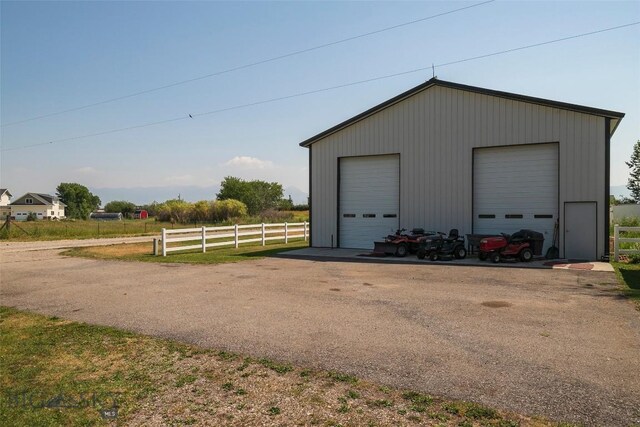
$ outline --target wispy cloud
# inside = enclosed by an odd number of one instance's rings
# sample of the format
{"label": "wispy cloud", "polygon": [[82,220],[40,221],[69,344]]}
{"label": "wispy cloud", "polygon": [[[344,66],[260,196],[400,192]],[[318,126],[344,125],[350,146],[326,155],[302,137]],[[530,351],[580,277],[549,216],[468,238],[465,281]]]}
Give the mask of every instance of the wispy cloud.
{"label": "wispy cloud", "polygon": [[237,156],[224,163],[224,166],[230,166],[242,168],[251,168],[264,169],[273,167],[273,163],[271,161],[263,160],[254,157],[246,156]]}

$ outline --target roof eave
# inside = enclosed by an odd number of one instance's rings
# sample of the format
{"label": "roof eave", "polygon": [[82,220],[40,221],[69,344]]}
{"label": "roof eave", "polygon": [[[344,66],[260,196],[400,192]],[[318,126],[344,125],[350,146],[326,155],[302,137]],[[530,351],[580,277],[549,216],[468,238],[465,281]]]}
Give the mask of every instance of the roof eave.
{"label": "roof eave", "polygon": [[615,123],[613,129],[610,130],[612,136],[625,113],[595,108],[574,104],[500,91],[472,86],[440,80],[434,77],[428,81],[406,91],[394,97],[332,127],[298,144],[303,147],[308,147],[312,144],[361,120],[395,104],[405,99],[429,88],[433,86],[439,86],[508,99],[518,100],[518,101],[582,113],[611,118]]}

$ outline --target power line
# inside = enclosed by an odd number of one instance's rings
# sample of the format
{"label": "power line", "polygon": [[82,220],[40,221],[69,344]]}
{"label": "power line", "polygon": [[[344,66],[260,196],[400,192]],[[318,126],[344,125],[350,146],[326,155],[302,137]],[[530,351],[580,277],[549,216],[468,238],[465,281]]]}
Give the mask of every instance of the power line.
{"label": "power line", "polygon": [[640,24],[640,21],[631,23],[575,35],[552,40],[504,50],[444,63],[437,65],[433,65],[367,79],[319,89],[263,100],[245,104],[241,104],[200,113],[188,114],[187,115],[154,122],[120,128],[89,134],[22,146],[9,148],[0,150],[2,152],[19,150],[65,142],[141,128],[172,122],[192,119],[198,117],[205,116],[238,109],[270,103],[284,100],[338,89],[401,76],[423,71],[430,70],[434,67],[439,68],[461,63],[495,56],[565,41],[616,30]]}
{"label": "power line", "polygon": [[392,26],[327,43],[304,49],[290,52],[285,54],[215,72],[192,78],[179,81],[156,87],[84,105],[28,118],[0,125],[2,127],[14,125],[71,112],[77,111],[97,106],[154,92],[222,75],[291,57],[362,38],[433,19],[480,6],[496,1],[494,0],[488,0],[475,4],[455,9],[426,17],[406,22]]}
{"label": "power line", "polygon": [[442,67],[485,58],[498,55],[517,51],[551,44],[587,36],[632,26],[640,24],[640,21],[613,27],[566,37],[549,41],[529,45],[510,49],[478,56],[436,65],[436,67]]}

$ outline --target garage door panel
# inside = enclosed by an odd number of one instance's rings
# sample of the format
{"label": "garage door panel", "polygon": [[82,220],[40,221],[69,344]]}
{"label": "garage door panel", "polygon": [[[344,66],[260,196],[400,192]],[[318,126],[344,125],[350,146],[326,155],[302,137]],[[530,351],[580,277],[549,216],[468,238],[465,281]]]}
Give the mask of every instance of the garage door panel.
{"label": "garage door panel", "polygon": [[[474,151],[474,233],[485,234],[511,233],[524,228],[532,229],[543,233],[545,237],[545,249],[552,244],[554,226],[558,216],[558,153],[556,144],[539,144],[524,146],[510,146],[478,149]],[[509,218],[505,215],[521,215],[521,218]],[[480,218],[491,214],[492,218]],[[546,216],[536,218],[536,214]]]}
{"label": "garage door panel", "polygon": [[341,248],[373,248],[373,240],[377,240],[398,229],[399,205],[399,156],[395,155],[388,156],[369,156],[340,158],[339,243]]}

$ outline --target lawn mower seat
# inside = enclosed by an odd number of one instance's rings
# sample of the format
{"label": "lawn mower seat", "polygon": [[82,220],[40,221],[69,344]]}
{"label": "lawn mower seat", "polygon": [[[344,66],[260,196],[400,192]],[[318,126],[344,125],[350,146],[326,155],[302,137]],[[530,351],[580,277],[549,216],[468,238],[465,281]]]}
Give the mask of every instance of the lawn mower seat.
{"label": "lawn mower seat", "polygon": [[459,238],[459,233],[458,229],[452,229],[449,231],[448,238],[450,240],[455,240]]}

